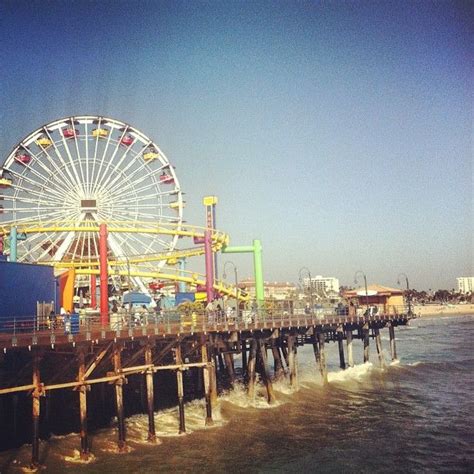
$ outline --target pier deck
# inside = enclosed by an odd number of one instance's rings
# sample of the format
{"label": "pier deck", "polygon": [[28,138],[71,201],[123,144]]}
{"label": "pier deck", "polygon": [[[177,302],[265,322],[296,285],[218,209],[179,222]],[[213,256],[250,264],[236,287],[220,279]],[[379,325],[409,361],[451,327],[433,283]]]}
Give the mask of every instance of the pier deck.
{"label": "pier deck", "polygon": [[[265,387],[268,404],[275,401],[272,383],[275,379],[287,378],[290,386],[296,390],[298,386],[297,351],[299,345],[312,344],[317,369],[324,384],[328,381],[326,362],[325,344],[332,341],[338,344],[340,369],[354,366],[353,339],[363,340],[363,362],[369,361],[369,341],[374,338],[380,365],[385,365],[380,331],[385,328],[389,329],[391,359],[396,360],[395,327],[406,325],[415,315],[401,312],[397,314],[382,314],[352,317],[336,315],[260,314],[246,320],[220,319],[215,315],[203,314],[189,315],[179,320],[166,317],[148,317],[143,325],[135,324],[130,320],[102,327],[97,319],[89,318],[74,326],[47,328],[37,324],[28,325],[14,324],[13,330],[0,333],[0,402],[22,392],[31,393],[31,399],[22,397],[23,403],[31,403],[32,417],[32,467],[39,466],[40,416],[45,395],[50,392],[62,390],[77,391],[79,399],[79,418],[81,442],[81,456],[87,460],[90,454],[87,423],[88,417],[88,392],[93,387],[102,386],[102,402],[94,395],[91,404],[104,403],[96,413],[110,409],[110,397],[115,398],[118,438],[118,451],[126,451],[125,411],[128,397],[132,392],[126,386],[127,382],[138,383],[136,390],[142,391],[149,420],[148,439],[152,442],[156,440],[154,414],[156,403],[154,378],[164,371],[175,373],[175,382],[169,388],[176,391],[179,411],[179,433],[186,432],[184,398],[190,386],[195,396],[204,397],[206,402],[205,424],[212,424],[212,413],[217,401],[218,389],[223,387],[232,388],[239,376],[247,387],[249,397],[254,397],[258,372]],[[0,427],[14,423],[6,409],[0,412]],[[234,357],[237,353],[241,359],[239,372],[234,367]],[[115,391],[104,398],[104,388],[111,385]],[[268,353],[272,358],[272,365],[268,359]]]}

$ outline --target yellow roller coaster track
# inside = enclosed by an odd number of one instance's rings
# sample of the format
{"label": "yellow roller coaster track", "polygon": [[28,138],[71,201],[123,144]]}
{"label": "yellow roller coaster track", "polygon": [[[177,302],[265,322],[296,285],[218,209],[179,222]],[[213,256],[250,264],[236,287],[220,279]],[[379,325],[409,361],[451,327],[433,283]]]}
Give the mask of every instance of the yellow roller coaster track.
{"label": "yellow roller coaster track", "polygon": [[[198,244],[195,248],[168,251],[159,253],[135,256],[125,259],[117,259],[109,260],[110,275],[129,277],[137,277],[184,282],[195,286],[200,285],[205,285],[204,275],[189,272],[190,276],[168,273],[161,271],[152,271],[133,268],[130,265],[145,265],[152,262],[165,260],[174,263],[183,258],[204,255],[204,246]],[[204,239],[204,234],[207,228],[198,226],[163,224],[158,225],[147,222],[139,222],[133,223],[112,221],[107,226],[108,233],[137,233],[153,235],[169,235],[199,239]],[[99,233],[99,226],[96,222],[85,221],[80,223],[74,222],[55,222],[48,224],[33,222],[4,223],[0,227],[0,234],[9,235],[11,227],[16,227],[18,232],[23,234],[75,232],[88,233]],[[76,275],[99,275],[99,260],[89,260],[88,261],[72,262],[40,261],[39,264],[52,265],[57,269],[74,269]],[[234,296],[238,295],[240,300],[247,300],[248,296],[238,289],[221,281],[216,281],[213,286],[216,291],[229,296]],[[209,229],[211,232],[212,248],[214,252],[218,252],[229,243],[229,235],[214,229]],[[116,268],[130,267],[126,270]]]}

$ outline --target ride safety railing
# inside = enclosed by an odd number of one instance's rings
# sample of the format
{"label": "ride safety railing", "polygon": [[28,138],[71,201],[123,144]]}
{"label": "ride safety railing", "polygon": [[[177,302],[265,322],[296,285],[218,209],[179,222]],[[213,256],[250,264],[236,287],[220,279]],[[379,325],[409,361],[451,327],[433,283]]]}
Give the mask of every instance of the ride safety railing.
{"label": "ride safety railing", "polygon": [[169,309],[158,311],[146,311],[145,310],[109,312],[107,324],[102,322],[98,311],[80,311],[75,313],[58,315],[52,313],[46,317],[17,317],[0,319],[0,340],[10,340],[12,347],[16,345],[19,338],[31,337],[31,344],[37,344],[39,336],[54,344],[59,337],[67,336],[69,340],[74,341],[78,335],[83,339],[119,337],[131,337],[143,335],[158,335],[190,333],[199,332],[273,328],[278,327],[296,327],[323,324],[341,324],[353,322],[370,321],[417,317],[405,306],[393,306],[387,312],[357,311],[353,314],[336,308],[317,308],[312,312],[304,309],[291,311],[270,310],[256,306],[252,309],[242,309],[238,311],[230,307],[224,309],[193,311],[189,310]]}

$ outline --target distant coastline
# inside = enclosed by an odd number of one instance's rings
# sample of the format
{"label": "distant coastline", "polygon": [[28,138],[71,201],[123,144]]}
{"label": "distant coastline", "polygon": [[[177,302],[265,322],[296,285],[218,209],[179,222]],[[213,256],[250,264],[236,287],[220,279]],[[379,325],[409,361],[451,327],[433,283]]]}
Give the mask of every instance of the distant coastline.
{"label": "distant coastline", "polygon": [[425,305],[414,305],[414,312],[418,315],[422,317],[426,316],[447,315],[474,314],[474,304],[457,304],[455,305],[451,304],[447,305],[437,304],[429,304]]}

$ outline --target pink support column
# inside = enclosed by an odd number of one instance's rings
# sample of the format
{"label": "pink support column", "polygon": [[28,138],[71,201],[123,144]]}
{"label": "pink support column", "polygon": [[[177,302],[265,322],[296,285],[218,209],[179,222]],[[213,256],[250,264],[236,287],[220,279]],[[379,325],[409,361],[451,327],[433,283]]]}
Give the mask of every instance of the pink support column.
{"label": "pink support column", "polygon": [[214,291],[213,287],[214,283],[214,267],[212,247],[211,231],[206,229],[204,238],[205,256],[206,284],[206,293],[208,303],[214,299]]}
{"label": "pink support column", "polygon": [[91,303],[91,307],[95,309],[97,307],[96,288],[96,275],[91,275],[90,278],[90,293]]}
{"label": "pink support column", "polygon": [[107,239],[108,233],[106,224],[100,224],[99,233],[99,253],[100,275],[100,320],[102,326],[107,326],[109,321],[108,292],[108,273],[107,250]]}

